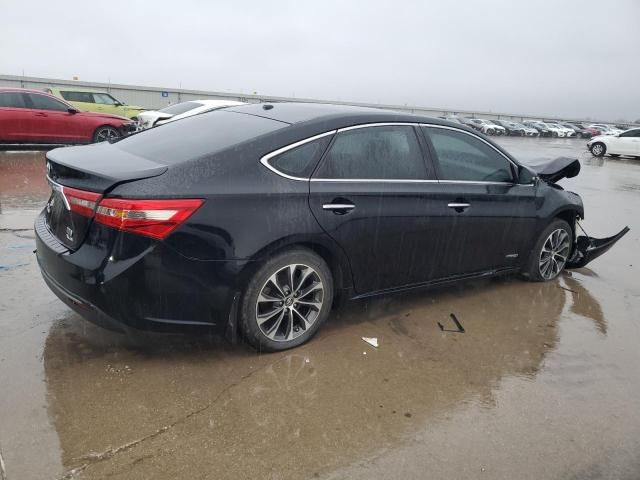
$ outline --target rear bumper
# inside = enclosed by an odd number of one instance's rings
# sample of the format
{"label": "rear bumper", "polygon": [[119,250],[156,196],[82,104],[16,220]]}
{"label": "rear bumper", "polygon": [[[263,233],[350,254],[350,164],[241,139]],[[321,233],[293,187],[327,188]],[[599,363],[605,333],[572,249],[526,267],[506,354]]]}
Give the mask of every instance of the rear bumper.
{"label": "rear bumper", "polygon": [[44,215],[40,215],[35,224],[37,260],[46,284],[66,304],[84,318],[102,327],[121,332],[130,329],[166,332],[179,332],[187,330],[213,330],[221,332],[227,327],[232,304],[238,288],[240,275],[247,261],[203,261],[187,258],[163,244],[143,237],[93,225],[83,245],[77,251],[70,251],[56,240],[45,225]]}

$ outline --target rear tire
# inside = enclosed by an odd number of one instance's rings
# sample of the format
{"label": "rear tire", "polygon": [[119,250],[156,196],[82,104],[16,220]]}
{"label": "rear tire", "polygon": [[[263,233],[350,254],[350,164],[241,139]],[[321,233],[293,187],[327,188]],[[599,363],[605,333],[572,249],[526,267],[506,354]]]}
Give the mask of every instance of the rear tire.
{"label": "rear tire", "polygon": [[597,142],[592,145],[590,150],[591,150],[592,155],[596,156],[597,157],[601,157],[605,155],[606,153],[606,145],[601,142]]}
{"label": "rear tire", "polygon": [[93,143],[97,143],[111,140],[119,138],[123,135],[115,128],[108,125],[104,125],[97,128],[94,133],[93,138]]}
{"label": "rear tire", "polygon": [[571,227],[566,221],[559,219],[555,219],[546,227],[540,235],[532,251],[526,267],[522,272],[529,281],[541,282],[554,280],[562,271],[571,253],[573,238]]}
{"label": "rear tire", "polygon": [[239,323],[241,331],[246,341],[259,351],[266,352],[281,351],[299,346],[312,338],[329,315],[333,301],[333,281],[330,269],[321,257],[309,250],[302,248],[298,248],[277,255],[269,260],[255,273],[247,286],[241,302]]}

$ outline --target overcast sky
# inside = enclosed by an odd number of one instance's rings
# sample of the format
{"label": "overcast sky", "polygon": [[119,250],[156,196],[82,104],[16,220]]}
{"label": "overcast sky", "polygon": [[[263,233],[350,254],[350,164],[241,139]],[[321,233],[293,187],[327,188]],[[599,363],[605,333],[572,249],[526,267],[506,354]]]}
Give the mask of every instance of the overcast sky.
{"label": "overcast sky", "polygon": [[190,0],[141,2],[112,0],[107,2],[67,1],[2,1],[2,30],[0,44],[0,73],[70,79],[76,74],[81,80],[237,92],[300,97],[466,109],[497,112],[634,120],[640,118],[640,0],[576,0],[358,1],[343,0],[198,2]]}

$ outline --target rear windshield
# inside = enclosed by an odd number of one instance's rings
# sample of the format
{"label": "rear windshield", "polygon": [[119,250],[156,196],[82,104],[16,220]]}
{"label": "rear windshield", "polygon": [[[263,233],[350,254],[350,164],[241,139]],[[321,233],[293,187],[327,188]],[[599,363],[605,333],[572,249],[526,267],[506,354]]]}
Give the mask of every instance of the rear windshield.
{"label": "rear windshield", "polygon": [[163,109],[159,110],[160,112],[174,115],[178,115],[184,113],[188,111],[202,106],[202,104],[195,102],[185,102],[173,105],[172,105]]}
{"label": "rear windshield", "polygon": [[243,142],[287,126],[288,124],[266,118],[220,110],[186,118],[178,122],[171,122],[161,126],[144,131],[115,143],[114,146],[124,151],[166,165],[172,165],[218,152]]}

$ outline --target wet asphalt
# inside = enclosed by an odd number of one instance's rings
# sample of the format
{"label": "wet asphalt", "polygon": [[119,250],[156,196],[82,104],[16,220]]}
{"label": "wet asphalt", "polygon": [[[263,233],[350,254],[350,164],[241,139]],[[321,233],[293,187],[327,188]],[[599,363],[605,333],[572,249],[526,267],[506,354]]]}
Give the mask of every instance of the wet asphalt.
{"label": "wet asphalt", "polygon": [[[638,271],[640,264],[640,160],[593,158],[586,150],[584,140],[503,138],[497,140],[520,159],[577,156],[583,165],[579,176],[560,183],[581,195],[585,204],[585,227],[591,236],[609,236],[628,224],[632,230],[611,251],[588,266],[548,283],[527,283],[517,278],[477,281],[452,287],[351,303],[335,311],[314,340],[293,351],[264,355],[217,338],[151,335],[141,344],[89,324],[62,304],[44,285],[35,260],[32,222],[48,196],[42,152],[0,152],[0,479],[241,479],[489,478],[494,479],[640,479],[640,290]],[[466,333],[442,332],[437,323],[453,331],[452,312],[464,327]],[[364,343],[362,337],[378,337],[378,349]]]}

